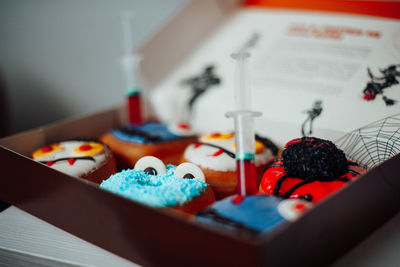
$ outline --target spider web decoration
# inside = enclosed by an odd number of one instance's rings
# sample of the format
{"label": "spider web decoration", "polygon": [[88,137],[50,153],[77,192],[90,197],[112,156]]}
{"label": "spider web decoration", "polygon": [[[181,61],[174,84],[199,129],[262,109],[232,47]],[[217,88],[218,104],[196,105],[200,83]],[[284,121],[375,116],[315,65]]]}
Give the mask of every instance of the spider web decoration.
{"label": "spider web decoration", "polygon": [[339,148],[343,150],[349,159],[356,162],[361,166],[367,169],[371,168],[384,161],[400,153],[400,113],[380,120],[353,131],[340,138],[336,143]]}

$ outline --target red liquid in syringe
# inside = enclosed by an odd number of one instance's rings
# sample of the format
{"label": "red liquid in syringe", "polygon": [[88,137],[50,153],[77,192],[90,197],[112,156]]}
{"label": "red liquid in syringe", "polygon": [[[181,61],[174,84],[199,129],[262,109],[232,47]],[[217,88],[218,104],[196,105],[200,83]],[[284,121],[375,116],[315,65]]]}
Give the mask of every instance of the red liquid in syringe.
{"label": "red liquid in syringe", "polygon": [[[254,160],[250,160],[246,159],[247,160],[236,160],[236,164],[237,170],[238,175],[237,188],[236,192],[241,195],[253,195],[257,193],[258,192],[257,183],[257,171],[254,162]],[[245,181],[245,185],[244,190],[246,192],[242,192],[243,188],[242,187],[242,181]]]}
{"label": "red liquid in syringe", "polygon": [[141,109],[141,100],[140,93],[136,93],[128,96],[128,118],[130,123],[133,124],[142,124],[143,122],[142,114]]}

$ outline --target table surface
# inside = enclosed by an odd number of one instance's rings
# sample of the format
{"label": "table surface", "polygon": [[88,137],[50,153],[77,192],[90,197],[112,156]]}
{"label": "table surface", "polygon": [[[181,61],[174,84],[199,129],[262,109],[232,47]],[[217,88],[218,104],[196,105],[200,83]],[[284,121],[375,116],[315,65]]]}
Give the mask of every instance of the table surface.
{"label": "table surface", "polygon": [[[33,216],[13,206],[11,206],[0,213],[0,266],[101,266],[126,267],[139,266],[133,263],[68,233]],[[335,263],[333,267],[361,266],[365,267],[372,266],[400,266],[400,214],[398,214]]]}

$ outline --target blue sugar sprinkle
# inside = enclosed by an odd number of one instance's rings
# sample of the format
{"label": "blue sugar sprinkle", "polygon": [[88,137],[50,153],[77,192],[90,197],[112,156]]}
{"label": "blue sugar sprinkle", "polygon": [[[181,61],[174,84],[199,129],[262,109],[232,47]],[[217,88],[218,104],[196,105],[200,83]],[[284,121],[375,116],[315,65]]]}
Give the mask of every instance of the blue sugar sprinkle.
{"label": "blue sugar sprinkle", "polygon": [[187,179],[175,178],[174,173],[177,166],[171,165],[167,165],[167,171],[165,175],[150,175],[139,170],[130,169],[122,171],[111,176],[106,180],[101,183],[100,187],[133,200],[155,207],[159,207],[178,206],[183,205],[204,192],[208,186],[207,184],[201,181],[193,179]]}

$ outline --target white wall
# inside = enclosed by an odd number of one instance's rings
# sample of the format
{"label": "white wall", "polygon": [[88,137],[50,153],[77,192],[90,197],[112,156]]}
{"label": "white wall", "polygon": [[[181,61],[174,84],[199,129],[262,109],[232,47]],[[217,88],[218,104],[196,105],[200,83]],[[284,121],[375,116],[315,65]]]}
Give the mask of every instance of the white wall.
{"label": "white wall", "polygon": [[17,132],[69,117],[96,111],[123,103],[125,90],[119,59],[123,54],[121,15],[123,11],[132,11],[136,15],[133,19],[134,44],[136,45],[148,38],[189,0],[121,0],[117,1],[107,0],[70,0],[66,1],[44,0],[1,0],[0,5],[0,69],[5,80],[7,99],[10,116],[11,132]]}

